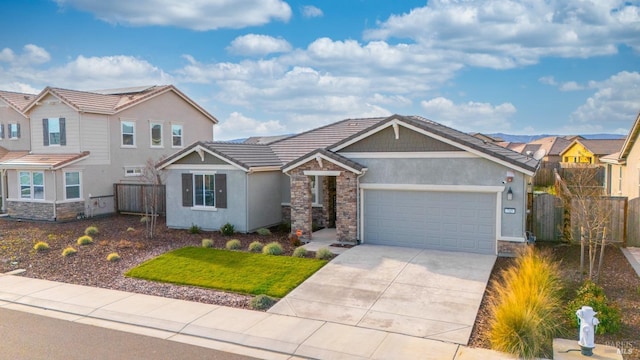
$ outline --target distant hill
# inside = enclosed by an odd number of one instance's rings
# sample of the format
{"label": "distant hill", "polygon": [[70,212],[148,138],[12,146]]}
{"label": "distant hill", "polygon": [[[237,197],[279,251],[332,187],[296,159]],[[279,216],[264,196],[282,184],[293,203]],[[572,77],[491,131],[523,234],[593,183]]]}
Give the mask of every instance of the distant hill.
{"label": "distant hill", "polygon": [[[551,136],[559,136],[557,135],[542,134],[536,135],[513,135],[501,133],[493,133],[491,134],[487,134],[493,137],[497,137],[501,138],[505,141],[509,142],[526,143],[536,140],[540,138]],[[626,136],[617,134],[588,134],[584,135],[580,135],[586,139],[622,139]]]}

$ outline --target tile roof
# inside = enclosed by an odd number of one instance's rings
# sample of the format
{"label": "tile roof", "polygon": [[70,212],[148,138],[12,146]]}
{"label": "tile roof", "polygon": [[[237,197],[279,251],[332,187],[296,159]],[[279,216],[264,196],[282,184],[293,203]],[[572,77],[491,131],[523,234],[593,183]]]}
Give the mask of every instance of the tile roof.
{"label": "tile roof", "polygon": [[634,146],[637,140],[640,133],[640,114],[639,112],[629,132],[621,149],[619,157],[620,160],[625,160]]}
{"label": "tile roof", "polygon": [[250,137],[244,140],[243,143],[248,144],[269,144],[289,137],[293,135],[291,134],[287,135],[267,136],[256,136]]}
{"label": "tile roof", "polygon": [[276,166],[280,166],[283,164],[280,160],[269,146],[265,144],[251,144],[209,141],[207,142],[201,142],[202,146],[215,153],[247,169],[258,167]]}
{"label": "tile roof", "polygon": [[586,148],[594,154],[599,156],[613,154],[613,153],[621,151],[623,145],[626,139],[581,139],[576,141],[582,144]]}
{"label": "tile roof", "polygon": [[339,154],[330,151],[326,149],[317,149],[310,153],[304,155],[298,158],[293,160],[282,166],[283,171],[289,171],[286,169],[292,166],[299,162],[303,161],[306,163],[305,159],[314,159],[317,154],[323,155],[345,166],[360,172],[366,167],[354,161]]}
{"label": "tile roof", "polygon": [[70,164],[88,157],[90,153],[87,151],[81,153],[69,154],[31,154],[27,152],[19,152],[11,152],[0,159],[0,168],[9,168],[11,169],[24,167],[25,168],[50,169],[59,169]]}
{"label": "tile roof", "polygon": [[270,146],[278,157],[281,159],[283,164],[287,163],[313,151],[320,148],[325,148],[359,132],[379,123],[387,118],[384,117],[371,118],[347,119],[318,128],[307,131],[270,144]]}
{"label": "tile roof", "polygon": [[17,111],[22,113],[25,108],[36,96],[35,94],[31,94],[14,92],[0,90],[0,99],[3,100]]}
{"label": "tile roof", "polygon": [[570,145],[575,136],[571,136],[569,140],[567,137],[557,136],[550,136],[542,138],[529,142],[529,144],[539,144],[540,148],[544,149],[546,153],[545,155],[558,156],[566,147]]}

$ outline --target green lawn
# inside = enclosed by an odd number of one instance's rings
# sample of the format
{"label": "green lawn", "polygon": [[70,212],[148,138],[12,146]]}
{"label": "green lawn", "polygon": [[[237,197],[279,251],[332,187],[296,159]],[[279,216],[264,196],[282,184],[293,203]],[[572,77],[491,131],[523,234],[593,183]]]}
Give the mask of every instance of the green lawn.
{"label": "green lawn", "polygon": [[148,261],[128,271],[125,275],[132,277],[155,281],[197,286],[254,295],[263,294],[281,298],[327,263],[327,261],[322,260],[284,256],[275,256],[244,252],[195,247],[186,247],[166,253]]}

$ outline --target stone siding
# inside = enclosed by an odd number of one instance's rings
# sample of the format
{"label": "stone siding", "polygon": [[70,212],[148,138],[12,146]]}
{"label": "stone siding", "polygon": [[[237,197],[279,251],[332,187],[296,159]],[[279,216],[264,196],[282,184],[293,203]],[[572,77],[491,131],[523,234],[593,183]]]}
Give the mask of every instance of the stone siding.
{"label": "stone siding", "polygon": [[54,203],[19,201],[7,201],[7,212],[10,217],[37,220],[46,220],[53,221],[55,220],[54,209]]}
{"label": "stone siding", "polygon": [[497,244],[498,250],[498,256],[505,257],[514,257],[527,246],[527,243],[523,242],[502,241],[498,240]]}
{"label": "stone siding", "polygon": [[56,204],[56,221],[64,221],[78,219],[76,218],[85,216],[85,201],[78,201],[76,202],[68,202]]}

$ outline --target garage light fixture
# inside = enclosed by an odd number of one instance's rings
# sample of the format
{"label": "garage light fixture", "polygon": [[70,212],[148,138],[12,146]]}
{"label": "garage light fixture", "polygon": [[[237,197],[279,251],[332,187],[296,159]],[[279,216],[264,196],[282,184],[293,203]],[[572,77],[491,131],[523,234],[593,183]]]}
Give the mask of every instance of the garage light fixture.
{"label": "garage light fixture", "polygon": [[511,201],[512,199],[513,201],[513,192],[511,188],[512,187],[509,187],[507,193],[507,200]]}

